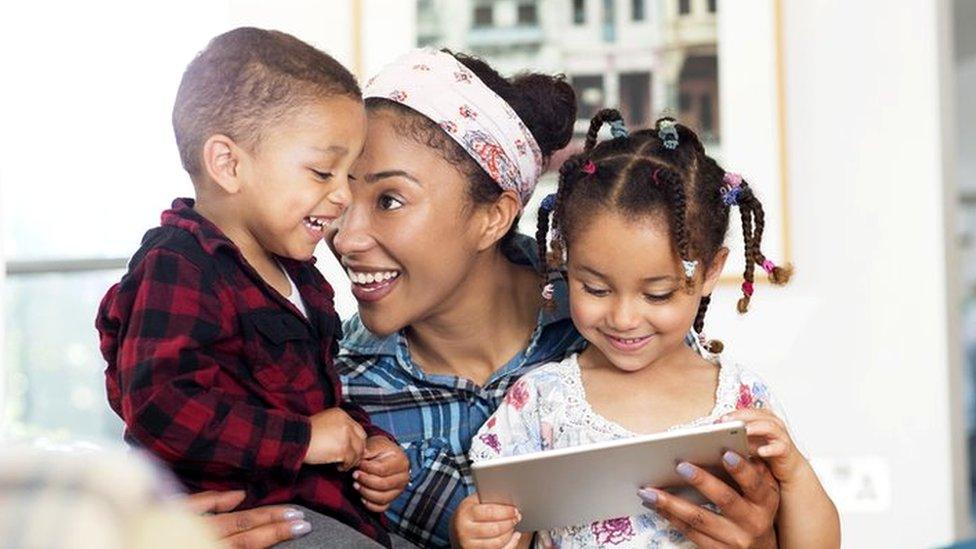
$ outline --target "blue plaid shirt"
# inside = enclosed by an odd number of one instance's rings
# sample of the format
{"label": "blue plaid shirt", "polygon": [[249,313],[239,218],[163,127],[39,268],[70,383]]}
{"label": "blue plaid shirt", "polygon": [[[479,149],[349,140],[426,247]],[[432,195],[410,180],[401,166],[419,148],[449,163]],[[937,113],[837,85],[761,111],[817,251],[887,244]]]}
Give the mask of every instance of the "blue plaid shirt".
{"label": "blue plaid shirt", "polygon": [[[467,379],[445,375],[426,375],[413,361],[403,331],[380,339],[362,325],[358,314],[346,321],[340,351],[335,363],[342,380],[344,396],[368,412],[374,424],[396,437],[410,459],[411,483],[386,512],[393,531],[423,547],[449,546],[450,519],[462,499],[475,491],[467,453],[474,435],[501,403],[507,390],[519,377],[538,365],[560,360],[586,346],[570,320],[566,283],[561,280],[554,282],[555,309],[541,311],[536,329],[527,348],[493,374],[482,387]],[[538,266],[536,241],[520,234],[508,258],[516,264]]]}

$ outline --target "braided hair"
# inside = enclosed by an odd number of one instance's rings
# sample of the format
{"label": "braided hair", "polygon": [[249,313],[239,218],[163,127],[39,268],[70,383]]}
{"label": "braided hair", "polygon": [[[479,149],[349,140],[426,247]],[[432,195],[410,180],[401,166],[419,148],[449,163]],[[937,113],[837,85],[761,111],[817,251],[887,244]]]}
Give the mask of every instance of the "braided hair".
{"label": "braided hair", "polygon": [[[707,154],[699,138],[691,129],[668,118],[659,119],[655,126],[630,133],[615,131],[612,139],[598,142],[598,134],[605,123],[619,129],[624,121],[616,109],[602,109],[592,118],[582,152],[570,157],[561,167],[557,191],[553,199],[547,199],[539,213],[536,234],[541,262],[542,284],[548,284],[551,276],[563,268],[566,247],[600,208],[611,208],[627,216],[666,215],[673,249],[685,264],[685,289],[693,292],[695,275],[711,264],[724,242],[728,227],[731,206],[738,206],[742,223],[746,263],[743,275],[743,296],[736,307],[742,314],[748,310],[756,264],[767,270],[772,283],[785,284],[792,274],[792,268],[772,265],[760,249],[765,221],[762,205],[746,181],[738,184],[735,201],[726,200],[726,172]],[[700,335],[711,298],[708,294],[701,298],[693,327]],[[712,353],[721,352],[722,342],[711,341],[706,345]]]}

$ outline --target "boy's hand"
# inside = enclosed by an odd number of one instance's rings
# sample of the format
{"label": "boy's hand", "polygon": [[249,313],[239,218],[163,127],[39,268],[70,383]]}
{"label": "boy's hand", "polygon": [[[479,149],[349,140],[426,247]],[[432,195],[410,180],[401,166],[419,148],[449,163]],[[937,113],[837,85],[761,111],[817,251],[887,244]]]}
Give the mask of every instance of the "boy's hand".
{"label": "boy's hand", "polygon": [[741,420],[745,422],[750,449],[753,454],[762,458],[767,462],[775,478],[782,484],[788,484],[799,477],[807,462],[795,446],[783,421],[768,409],[739,409],[723,417],[723,421]]}
{"label": "boy's hand", "polygon": [[310,417],[311,431],[309,446],[303,462],[309,464],[328,464],[337,463],[340,471],[347,471],[355,467],[361,460],[365,447],[366,433],[362,426],[354,420],[344,411],[338,408],[331,408]]}
{"label": "boy's hand", "polygon": [[515,532],[515,528],[522,516],[514,506],[498,504],[483,504],[479,503],[477,494],[472,494],[461,502],[452,519],[451,535],[453,546],[464,548],[495,549],[513,549],[517,546],[522,533]]}
{"label": "boy's hand", "polygon": [[405,488],[409,482],[409,461],[402,449],[388,438],[383,436],[375,436],[367,438],[365,451],[357,471],[353,472],[354,486],[360,493],[367,509],[376,512],[385,512],[391,503]]}

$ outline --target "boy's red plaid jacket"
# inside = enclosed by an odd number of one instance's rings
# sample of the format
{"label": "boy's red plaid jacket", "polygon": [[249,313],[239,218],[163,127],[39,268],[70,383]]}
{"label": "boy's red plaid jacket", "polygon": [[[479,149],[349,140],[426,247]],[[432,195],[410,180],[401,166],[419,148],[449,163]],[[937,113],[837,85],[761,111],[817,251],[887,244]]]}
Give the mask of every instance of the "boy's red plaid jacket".
{"label": "boy's red plaid jacket", "polygon": [[362,425],[370,436],[386,436],[359,407],[342,400],[340,383],[333,367],[341,326],[333,305],[333,290],[312,263],[280,259],[302,295],[308,318],[260,278],[229,239],[219,229],[192,209],[193,200],[179,199],[162,216],[161,227],[148,231],[121,282],[113,286],[103,299],[96,322],[103,355],[107,361],[106,380],[109,403],[126,423],[126,439],[165,460],[192,491],[242,489],[247,491],[244,507],[285,502],[299,503],[340,520],[384,544],[390,545],[380,516],[365,509],[348,473],[340,473],[335,466],[302,465],[311,434],[308,416],[337,405]]}

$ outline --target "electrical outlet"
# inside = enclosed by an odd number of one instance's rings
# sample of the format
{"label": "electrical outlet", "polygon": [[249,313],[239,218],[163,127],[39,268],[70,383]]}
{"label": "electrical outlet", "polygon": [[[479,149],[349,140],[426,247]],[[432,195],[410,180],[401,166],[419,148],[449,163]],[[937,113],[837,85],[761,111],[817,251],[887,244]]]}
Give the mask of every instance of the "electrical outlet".
{"label": "electrical outlet", "polygon": [[863,456],[846,458],[814,458],[810,460],[825,489],[834,502],[839,511],[846,513],[882,513],[889,509],[891,502],[891,482],[890,467],[885,459],[875,456]]}

